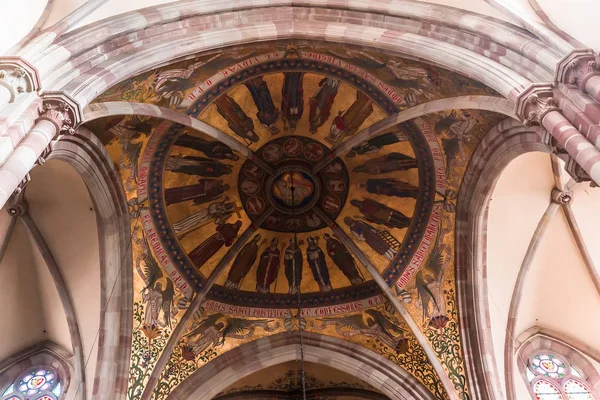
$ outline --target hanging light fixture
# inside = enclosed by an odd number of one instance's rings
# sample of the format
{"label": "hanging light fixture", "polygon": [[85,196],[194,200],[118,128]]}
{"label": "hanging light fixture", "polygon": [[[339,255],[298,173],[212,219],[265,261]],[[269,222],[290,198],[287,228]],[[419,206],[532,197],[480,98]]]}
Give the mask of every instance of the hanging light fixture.
{"label": "hanging light fixture", "polygon": [[[303,337],[303,330],[301,312],[302,314],[301,295],[301,287],[300,282],[298,282],[297,299],[297,314],[298,324],[300,339],[300,353],[301,373],[301,377],[302,399],[306,400],[306,386],[305,375],[304,360]],[[291,177],[292,207],[292,218],[296,219],[295,218],[295,196],[294,175],[292,172]],[[298,226],[294,225],[294,243],[297,249],[298,248],[297,231],[297,227]]]}

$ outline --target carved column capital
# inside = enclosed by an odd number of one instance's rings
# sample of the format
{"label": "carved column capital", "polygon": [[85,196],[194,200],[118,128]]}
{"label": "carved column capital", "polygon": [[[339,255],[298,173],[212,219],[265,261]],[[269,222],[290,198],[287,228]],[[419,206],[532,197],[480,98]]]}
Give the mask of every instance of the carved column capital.
{"label": "carved column capital", "polygon": [[595,54],[591,49],[584,49],[582,50],[574,50],[561,59],[557,67],[555,79],[557,83],[561,83],[578,86],[581,90],[585,92],[585,87],[588,80],[594,76],[600,76],[600,54]]}
{"label": "carved column capital", "polygon": [[64,93],[60,92],[46,92],[43,96],[43,110],[38,120],[46,120],[53,123],[56,126],[57,134],[75,134],[75,128],[81,123],[82,115],[79,105],[70,97]]}
{"label": "carved column capital", "polygon": [[8,89],[10,93],[10,98],[9,102],[13,102],[18,95],[22,93],[38,91],[40,88],[40,82],[38,73],[36,68],[20,57],[0,57],[0,85]]}
{"label": "carved column capital", "polygon": [[6,204],[7,210],[12,217],[18,217],[23,215],[27,212],[28,208],[28,203],[24,199],[24,188],[26,184],[29,180],[29,175],[28,175],[9,199]]}
{"label": "carved column capital", "polygon": [[557,103],[553,98],[553,89],[550,85],[544,84],[533,84],[519,95],[516,102],[515,112],[526,126],[539,125],[546,114],[552,111],[559,111]]}
{"label": "carved column capital", "polygon": [[557,188],[554,188],[551,193],[551,198],[552,202],[553,202],[560,205],[564,205],[569,204],[572,200],[573,199],[572,192],[568,191],[562,191]]}

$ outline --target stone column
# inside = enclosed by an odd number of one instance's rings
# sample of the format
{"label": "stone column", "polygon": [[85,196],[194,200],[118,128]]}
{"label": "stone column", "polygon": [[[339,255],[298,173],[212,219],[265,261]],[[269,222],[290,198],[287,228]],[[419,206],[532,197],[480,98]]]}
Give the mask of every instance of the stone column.
{"label": "stone column", "polygon": [[29,179],[29,172],[41,158],[46,155],[52,140],[60,134],[71,134],[75,132],[74,128],[80,120],[80,116],[77,105],[65,96],[45,98],[42,114],[37,120],[34,126],[0,167],[0,209],[14,192],[18,192]]}
{"label": "stone column", "polygon": [[556,102],[553,98],[553,88],[548,85],[533,84],[517,98],[516,114],[521,117],[526,126],[537,125],[542,125],[556,141],[560,147],[564,149],[577,165],[581,167],[594,182],[600,182],[600,151],[576,128],[570,123],[560,111]]}
{"label": "stone column", "polygon": [[5,57],[0,59],[0,109],[10,103],[15,101],[19,94],[36,91],[40,88],[39,82],[35,68],[19,57]]}
{"label": "stone column", "polygon": [[600,54],[596,54],[590,49],[574,50],[565,56],[560,62],[557,68],[556,75],[556,83],[562,83],[572,88],[577,88],[586,94],[598,104],[600,104]]}

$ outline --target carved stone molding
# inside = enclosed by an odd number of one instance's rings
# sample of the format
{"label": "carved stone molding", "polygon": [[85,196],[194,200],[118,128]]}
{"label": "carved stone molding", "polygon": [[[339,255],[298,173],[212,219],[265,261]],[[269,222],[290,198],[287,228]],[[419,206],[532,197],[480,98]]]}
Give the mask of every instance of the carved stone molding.
{"label": "carved stone molding", "polygon": [[43,110],[38,120],[46,120],[52,122],[56,127],[58,134],[75,134],[75,128],[82,122],[82,114],[81,109],[76,101],[66,94],[62,92],[46,92],[43,96]]}
{"label": "carved stone molding", "polygon": [[20,93],[33,92],[40,89],[40,82],[37,70],[30,64],[21,58],[19,57],[0,57],[0,85],[8,89],[11,95],[9,102],[13,102]]}
{"label": "carved stone molding", "polygon": [[557,67],[556,74],[556,82],[571,85],[575,85],[585,92],[585,87],[588,80],[593,76],[600,76],[600,54],[595,54],[591,49],[587,49],[583,50],[574,50],[561,59]]}
{"label": "carved stone molding", "polygon": [[557,103],[553,98],[553,90],[552,86],[545,84],[533,84],[519,95],[516,102],[515,113],[523,122],[527,126],[540,125],[545,115],[552,111],[559,111]]}
{"label": "carved stone molding", "polygon": [[6,205],[7,210],[12,217],[18,217],[23,215],[27,212],[28,208],[28,204],[24,199],[24,189],[27,182],[29,182],[29,174],[26,179],[22,183],[19,187],[9,199]]}
{"label": "carved stone molding", "polygon": [[568,157],[566,161],[564,169],[573,179],[575,181],[579,183],[584,182],[590,182],[590,187],[598,187],[598,183],[592,180],[592,179],[589,175],[572,157]]}
{"label": "carved stone molding", "polygon": [[552,202],[561,205],[569,204],[572,200],[573,199],[572,192],[568,191],[560,191],[559,189],[555,188],[554,188],[551,193],[551,198]]}

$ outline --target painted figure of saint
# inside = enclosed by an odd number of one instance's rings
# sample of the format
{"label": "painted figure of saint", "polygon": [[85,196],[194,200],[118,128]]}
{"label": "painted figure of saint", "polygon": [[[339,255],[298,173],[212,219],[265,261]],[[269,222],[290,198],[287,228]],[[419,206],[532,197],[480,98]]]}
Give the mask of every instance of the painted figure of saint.
{"label": "painted figure of saint", "polygon": [[366,161],[363,165],[355,167],[352,171],[357,172],[363,172],[371,174],[383,174],[396,171],[403,171],[418,167],[416,159],[401,153],[393,152],[384,156]]}
{"label": "painted figure of saint", "polygon": [[369,193],[406,198],[417,198],[419,193],[418,187],[413,186],[408,183],[392,178],[387,178],[383,179],[370,179],[365,183],[359,184],[359,187],[365,188]]}
{"label": "painted figure of saint", "polygon": [[275,236],[272,240],[270,245],[261,255],[257,271],[257,283],[256,290],[260,293],[270,293],[270,287],[275,280],[280,266],[280,251],[278,248],[278,240]]}
{"label": "painted figure of saint", "polygon": [[258,110],[256,115],[261,124],[268,128],[273,135],[279,133],[279,129],[276,128],[275,124],[279,117],[279,111],[274,104],[268,87],[263,78],[260,76],[249,80],[244,83],[251,95]]}
{"label": "painted figure of saint", "polygon": [[403,214],[384,205],[376,201],[370,199],[366,199],[362,201],[356,200],[351,200],[351,204],[359,208],[360,211],[368,221],[386,226],[390,228],[396,228],[400,229],[408,227],[410,223],[410,219]]}
{"label": "painted figure of saint", "polygon": [[211,203],[208,207],[186,217],[172,224],[175,233],[180,234],[196,227],[204,225],[214,219],[215,225],[220,225],[226,222],[229,217],[234,213],[235,203],[229,201],[229,197],[225,197],[223,201]]}
{"label": "painted figure of saint", "polygon": [[146,304],[145,314],[145,318],[144,323],[149,326],[159,326],[159,314],[162,308],[163,301],[163,297],[162,284],[157,282],[153,288],[146,288],[142,293],[142,299]]}
{"label": "painted figure of saint", "polygon": [[256,142],[260,139],[254,131],[253,121],[248,117],[237,103],[230,97],[226,93],[216,98],[215,103],[218,111],[221,116],[227,120],[229,128],[237,135],[243,139],[249,144],[252,142]]}
{"label": "painted figure of saint", "polygon": [[408,140],[406,136],[402,134],[398,133],[388,133],[381,135],[364,142],[352,148],[352,150],[346,155],[349,157],[355,157],[357,154],[360,155],[375,153],[385,146]]}
{"label": "painted figure of saint", "polygon": [[180,187],[165,189],[165,200],[167,206],[172,204],[189,200],[193,200],[195,204],[200,204],[217,198],[230,188],[228,184],[223,184],[222,180],[214,179],[199,179],[197,184]]}
{"label": "painted figure of saint", "polygon": [[319,83],[320,88],[314,96],[309,100],[309,119],[310,127],[309,129],[312,134],[316,133],[318,128],[322,126],[326,122],[329,117],[334,100],[338,92],[338,89],[341,83],[338,79],[327,77],[322,79]]}
{"label": "painted figure of saint", "polygon": [[216,232],[211,236],[191,251],[188,255],[193,264],[199,269],[216,253],[224,246],[229,247],[232,245],[242,225],[242,222],[238,220],[235,224],[227,223],[220,225],[216,227]]}
{"label": "painted figure of saint", "polygon": [[356,99],[349,109],[344,112],[340,112],[333,122],[326,140],[333,144],[345,137],[354,135],[367,118],[370,116],[373,111],[373,101],[366,95],[360,91],[357,90]]}
{"label": "painted figure of saint", "polygon": [[326,292],[332,290],[328,268],[326,262],[324,253],[318,245],[318,237],[316,241],[311,235],[307,238],[308,243],[308,247],[306,251],[307,261],[311,269],[314,278],[317,282],[321,291]]}
{"label": "painted figure of saint", "polygon": [[237,255],[232,265],[225,283],[225,287],[232,289],[237,289],[240,283],[248,273],[255,261],[256,260],[259,246],[260,235],[258,234],[248,243],[247,243]]}
{"label": "painted figure of saint", "polygon": [[344,244],[343,244],[326,233],[324,237],[326,241],[326,248],[328,254],[335,264],[349,280],[352,285],[364,282],[364,278],[360,275],[354,259]]}
{"label": "painted figure of saint", "polygon": [[230,147],[218,141],[212,142],[187,134],[183,134],[178,137],[174,144],[175,145],[193,149],[204,153],[207,157],[215,159],[225,159],[238,160],[239,156],[233,153]]}
{"label": "painted figure of saint", "polygon": [[229,174],[233,171],[231,166],[209,158],[190,156],[169,156],[167,160],[166,170],[169,171],[191,175],[196,175],[214,177],[219,177],[226,174]]}
{"label": "painted figure of saint", "polygon": [[396,239],[387,231],[377,229],[362,221],[359,221],[347,216],[344,220],[349,227],[353,235],[357,240],[366,242],[374,251],[392,261],[394,257],[397,253],[400,247],[400,242]]}
{"label": "painted figure of saint", "polygon": [[301,283],[303,266],[303,259],[301,250],[294,239],[292,238],[288,246],[285,251],[284,260],[285,272],[289,287],[288,294],[297,294]]}
{"label": "painted figure of saint", "polygon": [[294,131],[298,122],[301,118],[303,113],[304,100],[303,99],[303,72],[286,72],[284,75],[284,81],[282,91],[282,103],[281,107],[282,115],[282,119],[284,123],[284,129],[285,131],[289,130]]}

